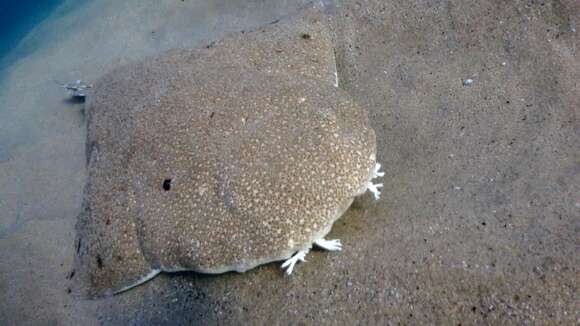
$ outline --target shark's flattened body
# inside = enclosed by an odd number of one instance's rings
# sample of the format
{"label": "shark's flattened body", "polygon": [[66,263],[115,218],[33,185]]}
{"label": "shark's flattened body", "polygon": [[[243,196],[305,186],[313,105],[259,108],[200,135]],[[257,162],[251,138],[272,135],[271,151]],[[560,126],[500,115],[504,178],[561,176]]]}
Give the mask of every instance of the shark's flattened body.
{"label": "shark's flattened body", "polygon": [[[365,111],[334,85],[333,56],[328,35],[316,17],[307,15],[299,30],[281,28],[273,32],[275,41],[263,43],[233,38],[202,50],[177,50],[114,70],[95,85],[89,109],[88,135],[89,179],[85,192],[84,208],[77,226],[78,240],[76,268],[89,296],[117,293],[143,282],[162,272],[190,270],[205,273],[242,272],[268,262],[286,260],[283,266],[290,274],[297,261],[302,261],[313,244],[328,250],[341,250],[340,241],[324,239],[334,223],[350,205],[355,197],[369,190],[378,195],[378,190],[371,180],[381,175],[377,168],[375,136]],[[249,39],[261,37],[259,32],[245,35]],[[304,69],[304,61],[312,65],[313,69]],[[282,53],[291,48],[293,53]]]}

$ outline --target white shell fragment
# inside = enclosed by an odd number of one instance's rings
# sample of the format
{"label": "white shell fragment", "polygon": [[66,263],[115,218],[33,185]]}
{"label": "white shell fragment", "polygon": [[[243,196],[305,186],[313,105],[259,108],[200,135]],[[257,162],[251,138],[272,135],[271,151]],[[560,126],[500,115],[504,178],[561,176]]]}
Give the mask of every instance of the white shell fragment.
{"label": "white shell fragment", "polygon": [[71,97],[76,98],[80,98],[84,99],[86,96],[86,92],[94,86],[81,80],[77,80],[71,83],[63,83],[58,81],[54,81],[57,83],[62,87],[68,91]]}

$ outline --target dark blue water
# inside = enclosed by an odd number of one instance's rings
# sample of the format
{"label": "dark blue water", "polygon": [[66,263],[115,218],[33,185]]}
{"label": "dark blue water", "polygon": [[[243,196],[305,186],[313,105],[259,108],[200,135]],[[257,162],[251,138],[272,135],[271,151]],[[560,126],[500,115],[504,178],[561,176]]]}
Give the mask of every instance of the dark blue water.
{"label": "dark blue water", "polygon": [[0,0],[0,61],[2,61],[7,55],[27,34],[33,27],[49,16],[62,0]]}

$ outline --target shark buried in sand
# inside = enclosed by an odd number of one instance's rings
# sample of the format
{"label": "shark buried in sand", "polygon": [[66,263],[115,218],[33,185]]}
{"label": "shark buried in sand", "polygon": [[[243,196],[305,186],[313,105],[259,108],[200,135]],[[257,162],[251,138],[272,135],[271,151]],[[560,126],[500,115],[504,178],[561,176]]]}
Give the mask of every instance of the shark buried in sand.
{"label": "shark buried in sand", "polygon": [[290,275],[298,261],[302,261],[313,245],[332,251],[341,250],[341,241],[325,239],[335,221],[345,212],[355,197],[369,190],[378,198],[380,184],[374,184],[373,179],[383,175],[376,160],[376,139],[365,110],[358,106],[335,84],[336,72],[331,38],[320,14],[314,10],[301,17],[248,33],[230,36],[204,49],[176,50],[113,70],[96,83],[88,104],[88,180],[85,190],[83,208],[78,220],[74,277],[82,292],[94,297],[122,292],[148,280],[161,272],[190,271],[215,274],[231,271],[243,272],[260,265],[275,261],[286,261],[281,265]]}

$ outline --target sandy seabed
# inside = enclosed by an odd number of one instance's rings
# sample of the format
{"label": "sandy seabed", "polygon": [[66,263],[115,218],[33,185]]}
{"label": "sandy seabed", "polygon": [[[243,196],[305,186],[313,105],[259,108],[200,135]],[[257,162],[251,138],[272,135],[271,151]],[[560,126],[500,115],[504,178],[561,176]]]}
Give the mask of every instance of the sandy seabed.
{"label": "sandy seabed", "polygon": [[75,4],[70,0],[29,34],[17,50],[14,61],[2,71],[0,95],[0,325],[251,324],[464,324],[576,324],[580,319],[577,302],[580,267],[580,125],[580,64],[579,47],[580,4],[576,1],[519,2],[441,1],[437,2],[407,1],[326,2],[333,31],[341,86],[370,111],[378,142],[378,157],[385,167],[385,190],[378,204],[364,196],[336,225],[331,235],[341,239],[346,248],[339,255],[314,252],[291,278],[283,277],[277,265],[270,264],[245,273],[209,277],[190,273],[166,275],[122,295],[95,301],[75,298],[68,293],[67,275],[73,260],[74,225],[80,208],[85,177],[85,123],[81,105],[66,101],[66,93],[53,81],[94,80],[118,65],[177,47],[202,46],[228,33],[252,29],[298,13],[307,1],[206,1],[104,0]]}

